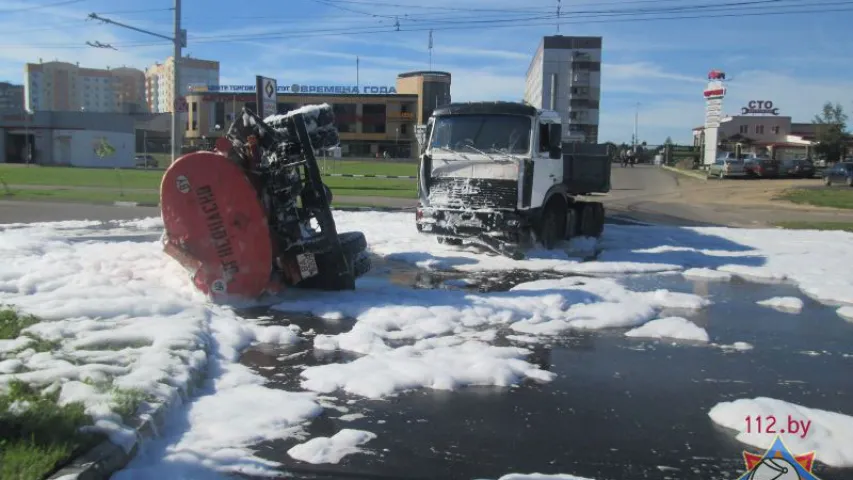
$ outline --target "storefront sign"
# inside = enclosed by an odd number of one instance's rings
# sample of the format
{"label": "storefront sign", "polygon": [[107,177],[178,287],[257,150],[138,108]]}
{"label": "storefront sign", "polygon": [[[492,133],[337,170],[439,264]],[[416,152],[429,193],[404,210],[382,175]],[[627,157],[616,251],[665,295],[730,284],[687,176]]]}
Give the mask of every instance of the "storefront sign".
{"label": "storefront sign", "polygon": [[[304,94],[315,94],[319,95],[334,94],[360,94],[364,95],[379,94],[397,94],[397,89],[393,86],[336,86],[314,85],[305,85],[293,84],[291,85],[281,85],[276,88],[277,93]],[[195,86],[191,87],[191,91],[200,91],[224,93],[253,93],[257,90],[255,85],[209,85],[207,86]]]}
{"label": "storefront sign", "polygon": [[779,109],[774,107],[772,101],[753,100],[748,103],[747,107],[743,107],[741,110],[742,115],[757,114],[779,115]]}

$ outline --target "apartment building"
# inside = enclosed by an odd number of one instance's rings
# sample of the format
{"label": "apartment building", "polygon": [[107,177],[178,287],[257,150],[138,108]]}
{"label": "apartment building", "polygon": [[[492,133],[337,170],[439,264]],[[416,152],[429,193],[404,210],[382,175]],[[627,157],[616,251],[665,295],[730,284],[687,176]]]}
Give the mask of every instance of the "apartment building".
{"label": "apartment building", "polygon": [[10,83],[8,82],[0,82],[0,112],[20,112],[24,110],[24,86]]}
{"label": "apartment building", "polygon": [[[175,101],[173,85],[174,57],[168,57],[165,62],[156,64],[146,69],[145,76],[145,87],[149,110],[154,113],[164,113],[173,112]],[[204,86],[219,85],[220,67],[219,62],[186,57],[181,57],[179,81],[181,85],[178,96],[185,97],[195,86]]]}
{"label": "apartment building", "polygon": [[563,120],[563,141],[576,141],[594,143],[598,142],[600,95],[601,91],[601,71],[602,37],[557,36],[545,36],[538,46],[527,72],[524,99],[529,104],[538,108],[550,109],[558,112]]}
{"label": "apartment building", "polygon": [[30,111],[80,111],[110,113],[138,113],[147,111],[144,86],[144,73],[140,70],[131,68],[101,69],[80,67],[79,63],[75,64],[59,61],[43,62],[25,64],[24,103]]}

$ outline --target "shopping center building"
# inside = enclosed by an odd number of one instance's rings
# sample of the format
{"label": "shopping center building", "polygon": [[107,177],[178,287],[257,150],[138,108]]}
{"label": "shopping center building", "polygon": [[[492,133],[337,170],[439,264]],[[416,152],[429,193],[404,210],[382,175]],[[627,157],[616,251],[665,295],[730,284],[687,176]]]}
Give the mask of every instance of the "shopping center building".
{"label": "shopping center building", "polygon": [[[341,140],[341,155],[345,157],[373,157],[386,153],[393,158],[417,158],[417,142],[414,133],[416,125],[425,123],[436,106],[450,103],[451,76],[448,72],[419,71],[399,74],[394,86],[366,86],[290,85],[278,80],[278,113],[284,113],[304,105],[328,103],[332,106]],[[217,86],[195,86],[187,96],[188,108],[185,141],[191,145],[210,145],[213,139],[223,135],[243,106],[256,111],[255,86],[221,85]]]}

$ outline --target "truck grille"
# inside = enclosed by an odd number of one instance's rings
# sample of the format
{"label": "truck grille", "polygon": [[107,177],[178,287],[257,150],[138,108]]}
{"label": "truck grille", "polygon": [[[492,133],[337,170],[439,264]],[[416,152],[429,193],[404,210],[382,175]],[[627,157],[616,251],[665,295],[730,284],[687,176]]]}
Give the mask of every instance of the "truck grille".
{"label": "truck grille", "polygon": [[429,199],[431,206],[450,208],[479,209],[515,209],[518,201],[518,186],[516,180],[494,179],[480,179],[449,177],[435,177],[431,179]]}

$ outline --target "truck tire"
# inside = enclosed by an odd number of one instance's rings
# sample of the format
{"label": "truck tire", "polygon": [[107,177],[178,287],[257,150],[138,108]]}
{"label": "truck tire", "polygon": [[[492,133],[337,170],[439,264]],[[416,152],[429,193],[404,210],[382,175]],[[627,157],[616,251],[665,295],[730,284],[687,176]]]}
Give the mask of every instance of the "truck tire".
{"label": "truck tire", "polygon": [[600,237],[603,232],[604,228],[605,218],[605,209],[603,204],[599,202],[592,203],[594,209],[595,215],[595,233],[594,237]]}
{"label": "truck tire", "polygon": [[317,275],[301,281],[298,285],[303,288],[338,291],[353,289],[354,285],[350,281],[368,272],[371,267],[371,262],[366,250],[367,242],[362,232],[345,232],[338,235],[341,248],[352,276],[348,279],[336,276],[337,269],[338,255],[332,251],[327,251],[320,253],[315,253],[315,260],[319,271]]}
{"label": "truck tire", "polygon": [[576,236],[578,231],[577,211],[573,208],[567,208],[566,215],[566,228],[565,239],[570,240]]}
{"label": "truck tire", "polygon": [[566,232],[567,208],[565,200],[560,197],[554,196],[549,200],[541,217],[538,234],[539,239],[543,246],[548,250],[554,249],[565,237]]}
{"label": "truck tire", "polygon": [[593,203],[583,202],[579,206],[580,214],[579,224],[580,222],[579,235],[587,237],[596,237],[598,229],[597,226],[597,217],[596,210]]}

